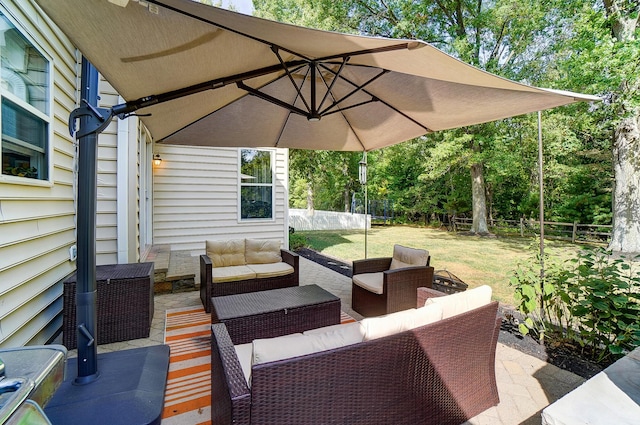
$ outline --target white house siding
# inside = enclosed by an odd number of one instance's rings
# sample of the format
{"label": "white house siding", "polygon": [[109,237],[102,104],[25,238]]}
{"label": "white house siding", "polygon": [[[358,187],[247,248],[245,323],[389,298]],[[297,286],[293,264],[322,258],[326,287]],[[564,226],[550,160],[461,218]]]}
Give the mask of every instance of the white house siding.
{"label": "white house siding", "polygon": [[162,156],[162,165],[154,167],[153,214],[153,244],[169,244],[172,250],[184,250],[203,251],[207,239],[252,238],[275,238],[281,240],[288,247],[288,149],[276,149],[275,160],[276,171],[274,220],[264,221],[238,221],[238,184],[239,150],[235,148],[208,148],[157,144],[154,151]]}
{"label": "white house siding", "polygon": [[[118,154],[117,149],[117,129],[122,123],[117,120],[112,120],[111,124],[98,136],[97,188],[96,227],[96,265],[118,263],[117,252],[117,227],[118,223],[117,216],[117,186],[118,182],[117,167]],[[100,94],[100,106],[106,108],[118,103],[118,95],[108,82],[100,78],[99,90]]]}
{"label": "white house siding", "polygon": [[51,182],[42,182],[24,178],[12,178],[0,175],[0,348],[43,343],[51,340],[62,324],[62,282],[75,268],[75,263],[69,260],[69,248],[75,244],[75,219],[74,182],[75,150],[73,141],[69,135],[67,124],[69,114],[76,106],[76,91],[78,74],[76,51],[69,41],[56,30],[48,19],[40,14],[37,7],[29,0],[10,1],[2,0],[0,4],[3,12],[50,61],[53,78],[51,105],[54,114],[50,143]]}

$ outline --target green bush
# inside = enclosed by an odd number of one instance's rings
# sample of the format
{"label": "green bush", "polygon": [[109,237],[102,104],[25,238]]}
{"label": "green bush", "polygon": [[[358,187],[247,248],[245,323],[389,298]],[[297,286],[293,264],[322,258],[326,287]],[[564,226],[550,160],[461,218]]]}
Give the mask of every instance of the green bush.
{"label": "green bush", "polygon": [[541,279],[539,254],[532,256],[529,261],[518,265],[510,282],[514,289],[519,311],[525,316],[525,322],[520,324],[520,331],[560,342],[575,343],[581,347],[584,354],[598,362],[609,361],[625,354],[640,345],[640,276],[627,259],[612,258],[611,253],[601,249],[581,251],[576,257],[564,262],[545,256],[544,279]]}
{"label": "green bush", "polygon": [[297,233],[290,233],[289,236],[289,249],[294,250],[296,250],[304,247],[307,246],[307,240],[305,236],[301,234]]}

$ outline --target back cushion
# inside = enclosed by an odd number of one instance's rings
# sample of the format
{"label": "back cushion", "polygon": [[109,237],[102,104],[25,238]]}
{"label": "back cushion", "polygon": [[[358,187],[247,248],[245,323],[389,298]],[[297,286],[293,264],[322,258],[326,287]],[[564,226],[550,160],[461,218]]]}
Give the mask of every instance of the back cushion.
{"label": "back cushion", "polygon": [[393,255],[390,267],[390,270],[407,267],[426,266],[429,255],[428,250],[410,248],[399,245],[394,245]]}
{"label": "back cushion", "polygon": [[424,305],[427,306],[434,303],[441,305],[443,313],[443,319],[483,306],[491,302],[492,289],[489,285],[484,285],[473,289],[445,296],[428,298]]}
{"label": "back cushion", "polygon": [[257,339],[253,341],[253,355],[252,364],[257,364],[270,362],[304,355],[333,349],[362,342],[363,338],[363,332],[359,322],[343,324],[316,329],[312,331],[307,331],[303,334],[292,334],[274,338],[264,339]]}
{"label": "back cushion", "polygon": [[361,321],[361,323],[365,331],[364,341],[376,339],[408,330],[413,328],[414,316],[416,309],[409,309],[407,310],[391,313],[383,316],[366,318]]}
{"label": "back cushion", "polygon": [[280,250],[281,244],[279,240],[268,240],[246,239],[245,246],[245,256],[247,264],[260,264],[277,263],[282,261]]}
{"label": "back cushion", "polygon": [[245,239],[231,239],[229,240],[220,240],[206,241],[206,252],[211,260],[214,267],[220,267],[244,265],[246,264],[245,257]]}

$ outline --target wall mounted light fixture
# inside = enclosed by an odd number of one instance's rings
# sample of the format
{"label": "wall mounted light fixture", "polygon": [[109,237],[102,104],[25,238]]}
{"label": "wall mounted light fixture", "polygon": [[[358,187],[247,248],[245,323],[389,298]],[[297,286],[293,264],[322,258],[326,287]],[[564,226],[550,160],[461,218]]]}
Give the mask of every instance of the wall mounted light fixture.
{"label": "wall mounted light fixture", "polygon": [[153,158],[153,161],[156,166],[157,166],[161,165],[162,161],[160,154],[155,154]]}

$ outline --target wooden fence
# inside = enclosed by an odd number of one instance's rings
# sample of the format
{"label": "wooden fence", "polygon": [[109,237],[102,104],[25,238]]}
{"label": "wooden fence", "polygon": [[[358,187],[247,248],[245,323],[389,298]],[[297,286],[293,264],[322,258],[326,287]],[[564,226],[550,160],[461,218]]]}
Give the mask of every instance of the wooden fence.
{"label": "wooden fence", "polygon": [[[544,221],[544,228],[545,238],[566,240],[574,243],[578,242],[597,243],[608,243],[611,236],[612,225],[581,224],[576,222],[572,223],[552,222]],[[521,218],[520,220],[488,220],[487,224],[490,229],[508,231],[519,232],[522,237],[527,236],[540,235],[540,225],[539,221]],[[472,218],[458,217],[453,217],[453,230],[458,231],[467,230],[471,228],[472,222]]]}

